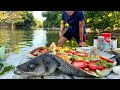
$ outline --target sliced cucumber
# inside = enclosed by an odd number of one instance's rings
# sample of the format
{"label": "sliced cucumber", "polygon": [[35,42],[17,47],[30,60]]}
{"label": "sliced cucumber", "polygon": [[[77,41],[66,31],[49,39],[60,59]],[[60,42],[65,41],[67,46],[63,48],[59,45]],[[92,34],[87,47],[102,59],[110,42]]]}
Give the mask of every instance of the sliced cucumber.
{"label": "sliced cucumber", "polygon": [[100,70],[96,70],[96,72],[99,76],[100,77],[104,76],[103,75],[103,74]]}

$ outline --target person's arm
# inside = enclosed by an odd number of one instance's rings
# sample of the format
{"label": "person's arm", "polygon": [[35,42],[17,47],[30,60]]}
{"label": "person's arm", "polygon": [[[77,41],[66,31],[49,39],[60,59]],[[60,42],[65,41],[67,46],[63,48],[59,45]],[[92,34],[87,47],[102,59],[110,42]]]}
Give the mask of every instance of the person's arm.
{"label": "person's arm", "polygon": [[82,47],[86,46],[86,44],[83,40],[84,32],[84,20],[80,21],[79,22],[79,35],[80,39],[79,46],[84,46]]}
{"label": "person's arm", "polygon": [[79,22],[79,33],[80,41],[82,42],[83,41],[84,29],[84,20],[80,21]]}
{"label": "person's arm", "polygon": [[63,35],[63,32],[65,28],[66,21],[62,20],[61,23],[59,36],[60,36],[60,39]]}
{"label": "person's arm", "polygon": [[79,46],[86,46],[86,44],[83,40],[84,33],[84,29],[85,21],[84,22],[85,19],[83,11],[79,13],[79,18],[78,16],[79,22],[79,37],[80,39]]}

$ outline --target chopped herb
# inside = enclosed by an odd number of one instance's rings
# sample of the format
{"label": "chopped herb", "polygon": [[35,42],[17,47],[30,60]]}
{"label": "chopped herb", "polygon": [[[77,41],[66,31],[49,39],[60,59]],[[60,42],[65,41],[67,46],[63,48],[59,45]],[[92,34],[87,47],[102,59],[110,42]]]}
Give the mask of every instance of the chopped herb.
{"label": "chopped herb", "polygon": [[107,68],[108,68],[112,66],[112,63],[108,62],[104,60],[101,60],[101,61],[106,69]]}
{"label": "chopped herb", "polygon": [[96,62],[96,65],[99,66],[100,66],[100,62]]}

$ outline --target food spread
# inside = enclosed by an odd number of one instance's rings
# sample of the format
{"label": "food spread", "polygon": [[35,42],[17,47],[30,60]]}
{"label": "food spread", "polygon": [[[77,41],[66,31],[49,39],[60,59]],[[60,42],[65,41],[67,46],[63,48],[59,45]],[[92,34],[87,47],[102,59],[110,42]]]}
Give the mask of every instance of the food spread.
{"label": "food spread", "polygon": [[[82,52],[84,51],[81,52],[76,50],[76,48],[60,47],[52,46],[51,44],[51,47],[41,47],[30,53],[34,56],[37,56],[43,54],[47,52],[49,52],[54,55],[58,56],[58,57],[63,59],[64,60],[75,67],[83,70],[88,73],[91,73],[96,74],[100,76],[102,76],[102,74],[105,69],[109,69],[110,68],[114,65],[114,61],[106,57],[92,54],[93,55],[89,55],[89,53],[87,52]],[[53,45],[55,45],[54,43]]]}

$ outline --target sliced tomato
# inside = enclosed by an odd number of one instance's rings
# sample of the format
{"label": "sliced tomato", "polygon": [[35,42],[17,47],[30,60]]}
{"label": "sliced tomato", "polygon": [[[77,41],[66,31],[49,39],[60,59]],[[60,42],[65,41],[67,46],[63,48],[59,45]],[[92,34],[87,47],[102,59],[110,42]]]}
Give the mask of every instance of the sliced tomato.
{"label": "sliced tomato", "polygon": [[104,66],[102,62],[98,62],[99,65],[97,65],[97,61],[90,61],[88,64],[90,70],[96,71],[97,70],[103,70],[104,68]]}
{"label": "sliced tomato", "polygon": [[105,57],[101,56],[99,56],[100,59],[105,60],[108,62],[114,63],[113,62],[113,61]]}
{"label": "sliced tomato", "polygon": [[71,54],[75,55],[80,55],[80,52],[76,52],[76,51]]}
{"label": "sliced tomato", "polygon": [[42,53],[43,54],[47,52],[47,50],[43,50]]}
{"label": "sliced tomato", "polygon": [[40,54],[42,51],[40,48],[39,50]]}
{"label": "sliced tomato", "polygon": [[92,62],[92,61],[88,63],[89,69],[95,71],[98,69],[98,65],[97,67],[96,62]]}
{"label": "sliced tomato", "polygon": [[75,52],[71,53],[74,55],[78,55],[83,57],[87,57],[88,55],[88,53],[84,52]]}
{"label": "sliced tomato", "polygon": [[98,70],[103,70],[104,69],[104,65],[101,61],[99,64],[101,65],[98,66]]}
{"label": "sliced tomato", "polygon": [[88,66],[87,62],[83,61],[72,61],[72,63],[71,64],[76,67],[79,68],[86,68]]}
{"label": "sliced tomato", "polygon": [[33,53],[34,56],[38,56],[38,54],[37,53]]}
{"label": "sliced tomato", "polygon": [[66,53],[68,53],[72,54],[73,52],[71,50],[67,50]]}
{"label": "sliced tomato", "polygon": [[47,52],[47,50],[39,50],[40,53],[43,54]]}

